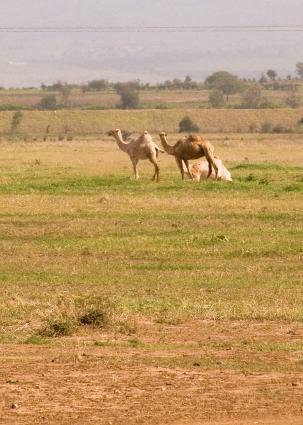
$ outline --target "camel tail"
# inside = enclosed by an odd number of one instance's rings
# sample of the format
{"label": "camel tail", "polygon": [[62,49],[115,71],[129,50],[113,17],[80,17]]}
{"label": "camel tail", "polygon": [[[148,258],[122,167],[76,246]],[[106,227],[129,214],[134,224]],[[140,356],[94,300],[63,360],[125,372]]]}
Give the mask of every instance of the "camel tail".
{"label": "camel tail", "polygon": [[207,178],[209,178],[211,176],[213,167],[216,173],[216,177],[217,179],[218,169],[218,168],[215,162],[214,155],[213,156],[214,151],[213,147],[207,146],[205,146],[204,150],[204,154],[207,160],[208,164],[208,173]]}
{"label": "camel tail", "polygon": [[208,163],[208,169],[209,169],[207,177],[208,178],[211,176],[212,172],[212,165],[210,161]]}

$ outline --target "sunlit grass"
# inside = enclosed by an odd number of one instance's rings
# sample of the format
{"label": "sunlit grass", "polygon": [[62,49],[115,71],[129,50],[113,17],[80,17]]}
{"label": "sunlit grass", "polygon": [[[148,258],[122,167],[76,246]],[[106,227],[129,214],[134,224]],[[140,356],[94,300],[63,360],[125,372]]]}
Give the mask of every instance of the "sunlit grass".
{"label": "sunlit grass", "polygon": [[[279,162],[277,153],[269,143],[262,148],[271,159],[253,162],[233,161],[230,165],[234,183],[215,182],[211,181],[194,184],[189,181],[182,182],[173,162],[163,156],[161,181],[158,185],[150,181],[150,169],[141,164],[142,179],[138,181],[131,180],[129,160],[111,144],[101,154],[101,164],[96,158],[97,145],[78,142],[68,146],[45,145],[39,144],[5,146],[1,160],[3,165],[0,171],[0,250],[1,254],[0,279],[2,284],[0,290],[0,332],[3,340],[31,337],[50,319],[56,320],[66,308],[66,304],[58,308],[58,299],[64,298],[69,306],[68,320],[74,320],[79,299],[86,297],[111,300],[113,322],[121,316],[131,319],[139,315],[159,323],[176,324],[194,318],[221,320],[264,320],[303,321],[302,263],[303,209],[302,196],[303,182],[300,178],[303,168],[289,161]],[[238,148],[224,146],[228,155],[239,155]]]}

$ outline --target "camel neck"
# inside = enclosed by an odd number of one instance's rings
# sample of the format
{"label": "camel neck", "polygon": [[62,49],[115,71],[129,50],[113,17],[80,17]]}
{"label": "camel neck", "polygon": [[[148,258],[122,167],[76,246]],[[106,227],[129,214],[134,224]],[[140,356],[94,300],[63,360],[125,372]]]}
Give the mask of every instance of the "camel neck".
{"label": "camel neck", "polygon": [[128,152],[128,143],[124,142],[121,137],[118,136],[120,135],[115,135],[115,139],[120,149],[125,152]]}
{"label": "camel neck", "polygon": [[172,155],[174,154],[173,151],[173,146],[169,145],[165,137],[161,137],[161,142],[164,149],[168,154]]}

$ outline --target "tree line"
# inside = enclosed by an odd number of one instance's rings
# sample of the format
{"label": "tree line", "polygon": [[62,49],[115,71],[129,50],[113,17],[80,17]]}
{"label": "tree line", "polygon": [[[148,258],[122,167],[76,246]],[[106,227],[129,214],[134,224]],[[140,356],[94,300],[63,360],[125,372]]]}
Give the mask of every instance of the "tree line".
{"label": "tree line", "polygon": [[176,78],[152,85],[152,84],[139,81],[119,82],[112,83],[105,79],[93,80],[81,85],[74,84],[70,84],[59,81],[51,85],[41,84],[41,89],[45,94],[36,108],[44,110],[52,110],[69,107],[72,91],[76,89],[85,92],[115,91],[120,97],[120,104],[116,106],[123,109],[135,109],[140,107],[140,100],[139,95],[141,91],[148,90],[209,90],[209,96],[208,100],[211,107],[218,108],[229,107],[229,97],[238,93],[241,97],[241,103],[231,107],[248,108],[262,108],[273,107],[264,95],[264,91],[269,90],[285,90],[287,93],[283,104],[288,107],[296,108],[301,105],[301,98],[298,92],[299,79],[303,79],[303,62],[296,63],[296,71],[297,77],[288,76],[286,80],[279,78],[277,72],[271,68],[262,74],[259,80],[241,78],[226,71],[217,71],[210,75],[202,82],[194,81],[190,76],[186,76],[183,80]]}

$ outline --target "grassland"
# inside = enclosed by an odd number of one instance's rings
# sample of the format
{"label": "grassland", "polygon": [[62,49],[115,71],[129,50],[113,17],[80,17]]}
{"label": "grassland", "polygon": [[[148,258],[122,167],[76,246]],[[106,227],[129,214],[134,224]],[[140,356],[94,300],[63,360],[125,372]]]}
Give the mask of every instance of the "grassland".
{"label": "grassland", "polygon": [[[0,152],[0,253],[0,336],[4,365],[1,369],[0,402],[6,424],[31,423],[35,420],[53,424],[60,417],[63,423],[84,423],[121,424],[132,418],[139,423],[160,424],[164,415],[172,425],[186,419],[189,424],[232,420],[240,425],[240,418],[263,418],[264,423],[299,424],[301,415],[303,363],[302,351],[303,319],[302,263],[303,253],[303,148],[301,135],[287,135],[209,134],[217,153],[232,172],[234,183],[181,181],[172,158],[161,155],[161,180],[159,184],[150,182],[152,167],[142,161],[140,165],[142,180],[130,180],[131,170],[128,158],[109,139],[63,142],[2,142]],[[21,405],[15,412],[8,408],[14,402]],[[36,401],[34,407],[29,405],[30,396]],[[122,400],[126,408],[118,413]],[[56,386],[58,381],[61,389],[58,396]],[[33,381],[40,389],[37,395]]]}
{"label": "grassland", "polygon": [[250,132],[252,127],[254,132],[260,132],[264,123],[269,124],[272,128],[279,127],[295,132],[302,132],[303,125],[297,123],[303,118],[303,108],[296,109],[271,109],[239,110],[209,109],[151,110],[139,110],[133,111],[127,110],[85,111],[78,110],[44,111],[24,111],[18,127],[12,133],[11,126],[14,112],[0,112],[0,133],[5,141],[8,137],[12,139],[51,138],[58,139],[58,136],[69,137],[103,136],[109,129],[118,127],[133,132],[142,131],[146,129],[152,132],[158,132],[164,129],[168,132],[177,132],[179,128],[179,123],[184,116],[188,115],[197,123],[203,132],[218,132],[222,133],[237,132]]}

